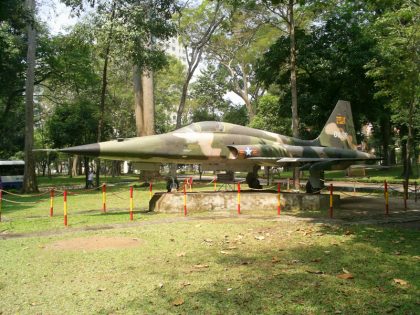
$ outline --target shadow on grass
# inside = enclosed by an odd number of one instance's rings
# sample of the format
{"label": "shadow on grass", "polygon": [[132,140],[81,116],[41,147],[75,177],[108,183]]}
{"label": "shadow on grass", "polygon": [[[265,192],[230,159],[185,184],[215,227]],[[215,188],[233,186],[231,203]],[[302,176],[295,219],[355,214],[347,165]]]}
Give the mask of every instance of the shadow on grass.
{"label": "shadow on grass", "polygon": [[[232,253],[228,255],[218,255],[208,269],[198,273],[187,273],[181,277],[192,282],[196,281],[199,285],[171,290],[164,287],[145,294],[139,293],[137,298],[128,301],[117,309],[104,309],[100,313],[109,314],[115,311],[133,313],[193,313],[216,314],[381,314],[417,314],[419,309],[419,279],[418,254],[419,235],[417,232],[371,226],[346,228],[335,226],[323,225],[317,231],[317,235],[309,236],[297,246],[292,246],[282,243],[274,243],[272,247],[254,251],[254,253]],[[337,276],[352,273],[353,279],[342,279]],[[394,279],[401,279],[408,284],[397,283]],[[174,275],[168,274],[168,282],[173,280]],[[213,267],[221,272],[209,272]],[[315,237],[317,244],[312,244]],[[322,237],[326,241],[318,241]]]}

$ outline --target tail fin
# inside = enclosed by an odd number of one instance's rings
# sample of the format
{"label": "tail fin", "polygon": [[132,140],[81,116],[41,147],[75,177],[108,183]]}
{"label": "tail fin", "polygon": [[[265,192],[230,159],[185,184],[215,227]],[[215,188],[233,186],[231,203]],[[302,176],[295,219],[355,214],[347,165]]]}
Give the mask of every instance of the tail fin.
{"label": "tail fin", "polygon": [[328,120],[321,133],[316,140],[318,141],[321,146],[332,147],[355,150],[357,149],[356,137],[353,120],[350,102],[346,101],[339,100],[336,105]]}

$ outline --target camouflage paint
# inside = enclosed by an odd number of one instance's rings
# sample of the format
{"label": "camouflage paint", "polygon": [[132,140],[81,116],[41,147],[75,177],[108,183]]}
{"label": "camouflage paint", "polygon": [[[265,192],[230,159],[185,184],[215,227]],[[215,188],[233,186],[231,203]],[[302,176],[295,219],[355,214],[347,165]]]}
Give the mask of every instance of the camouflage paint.
{"label": "camouflage paint", "polygon": [[140,137],[90,144],[63,149],[59,151],[74,154],[97,156],[104,159],[119,160],[129,160],[135,162],[158,163],[201,164],[205,170],[209,168],[217,170],[251,170],[256,165],[273,166],[298,165],[311,171],[317,171],[327,169],[343,169],[366,160],[376,160],[375,156],[356,150],[356,140],[350,103],[345,101],[339,101],[318,138],[314,140],[303,140],[270,132],[222,122],[214,122],[210,121],[195,123],[166,134]]}

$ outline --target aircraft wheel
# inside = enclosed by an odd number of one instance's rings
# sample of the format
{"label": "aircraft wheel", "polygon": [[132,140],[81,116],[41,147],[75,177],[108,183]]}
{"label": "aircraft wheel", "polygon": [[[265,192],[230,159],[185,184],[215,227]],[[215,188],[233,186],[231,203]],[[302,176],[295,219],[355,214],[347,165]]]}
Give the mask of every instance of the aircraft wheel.
{"label": "aircraft wheel", "polygon": [[248,173],[246,180],[247,184],[248,184],[249,188],[257,189],[261,189],[262,187],[262,186],[259,181],[252,173]]}
{"label": "aircraft wheel", "polygon": [[314,191],[314,190],[309,180],[308,180],[305,187],[306,191],[306,193],[313,193]]}
{"label": "aircraft wheel", "polygon": [[314,188],[310,182],[309,180],[308,180],[305,187],[306,191],[306,193],[316,194],[320,194],[320,190],[322,189],[318,188]]}

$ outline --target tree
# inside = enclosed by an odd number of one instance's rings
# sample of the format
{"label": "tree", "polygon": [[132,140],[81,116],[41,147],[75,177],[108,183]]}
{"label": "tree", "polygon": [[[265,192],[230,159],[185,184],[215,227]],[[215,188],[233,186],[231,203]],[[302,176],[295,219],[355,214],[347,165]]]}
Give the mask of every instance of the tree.
{"label": "tree", "polygon": [[404,178],[408,181],[411,170],[411,158],[413,154],[413,145],[415,138],[415,134],[420,128],[419,98],[420,94],[419,75],[420,71],[419,56],[420,28],[419,29],[420,6],[412,1],[392,1],[393,6],[388,8],[374,23],[373,34],[378,43],[377,47],[379,54],[379,58],[373,58],[367,66],[367,74],[374,79],[377,90],[376,97],[386,99],[393,115],[391,119],[400,126],[405,144],[403,149],[404,171]]}
{"label": "tree", "polygon": [[250,125],[250,127],[266,130],[277,133],[286,135],[290,135],[291,127],[291,119],[283,114],[285,111],[285,102],[280,102],[280,97],[268,93],[261,97],[259,102],[258,107],[257,113]]}
{"label": "tree", "polygon": [[233,92],[241,98],[245,104],[248,114],[249,120],[252,121],[256,111],[256,107],[259,97],[263,95],[265,91],[264,87],[255,78],[255,62],[268,47],[272,44],[274,39],[278,36],[278,30],[265,22],[260,16],[263,14],[261,7],[249,9],[245,6],[236,9],[233,15],[223,27],[222,31],[214,35],[209,44],[206,50],[209,58],[218,62],[227,69],[229,75],[227,77],[229,90]]}
{"label": "tree", "polygon": [[[289,61],[288,65],[290,70],[290,81],[291,101],[292,123],[291,127],[293,137],[299,138],[299,125],[298,104],[297,81],[297,60],[296,37],[296,26],[303,22],[305,17],[304,10],[304,1],[300,4],[295,0],[271,0],[267,1],[263,0],[267,8],[275,19],[271,22],[279,27],[279,29],[284,30],[284,26],[286,26],[286,30],[289,40]],[[298,168],[294,168],[294,183],[295,189],[299,189],[300,187]],[[295,13],[297,13],[300,19],[296,19]]]}
{"label": "tree", "polygon": [[155,127],[156,133],[160,134],[173,130],[176,122],[176,114],[179,100],[181,96],[182,90],[186,69],[186,67],[176,58],[168,56],[168,66],[156,72],[155,81],[155,100],[156,106]]}
{"label": "tree", "polygon": [[36,35],[35,26],[35,0],[26,0],[26,7],[29,13],[30,18],[27,23],[27,36],[28,40],[27,59],[26,61],[27,65],[25,91],[26,104],[25,109],[25,145],[24,149],[25,159],[25,163],[23,187],[23,191],[27,193],[39,191],[38,190],[35,173],[35,161],[33,153],[34,135],[34,90],[35,68]]}
{"label": "tree", "polygon": [[181,43],[185,49],[186,58],[188,66],[178,107],[177,114],[176,128],[180,128],[182,125],[182,118],[187,98],[189,84],[197,68],[203,57],[204,49],[209,42],[212,35],[219,27],[226,17],[222,7],[222,1],[220,0],[212,1],[204,0],[198,7],[184,8],[182,12],[178,17],[178,30],[180,37]]}
{"label": "tree", "polygon": [[224,113],[229,106],[229,101],[225,100],[224,97],[227,91],[226,80],[226,71],[222,68],[217,69],[214,65],[209,64],[207,68],[202,70],[200,74],[192,85],[192,94],[191,92],[192,104],[191,108],[192,116],[192,121],[196,122],[198,121],[213,120],[220,121],[222,118]]}

